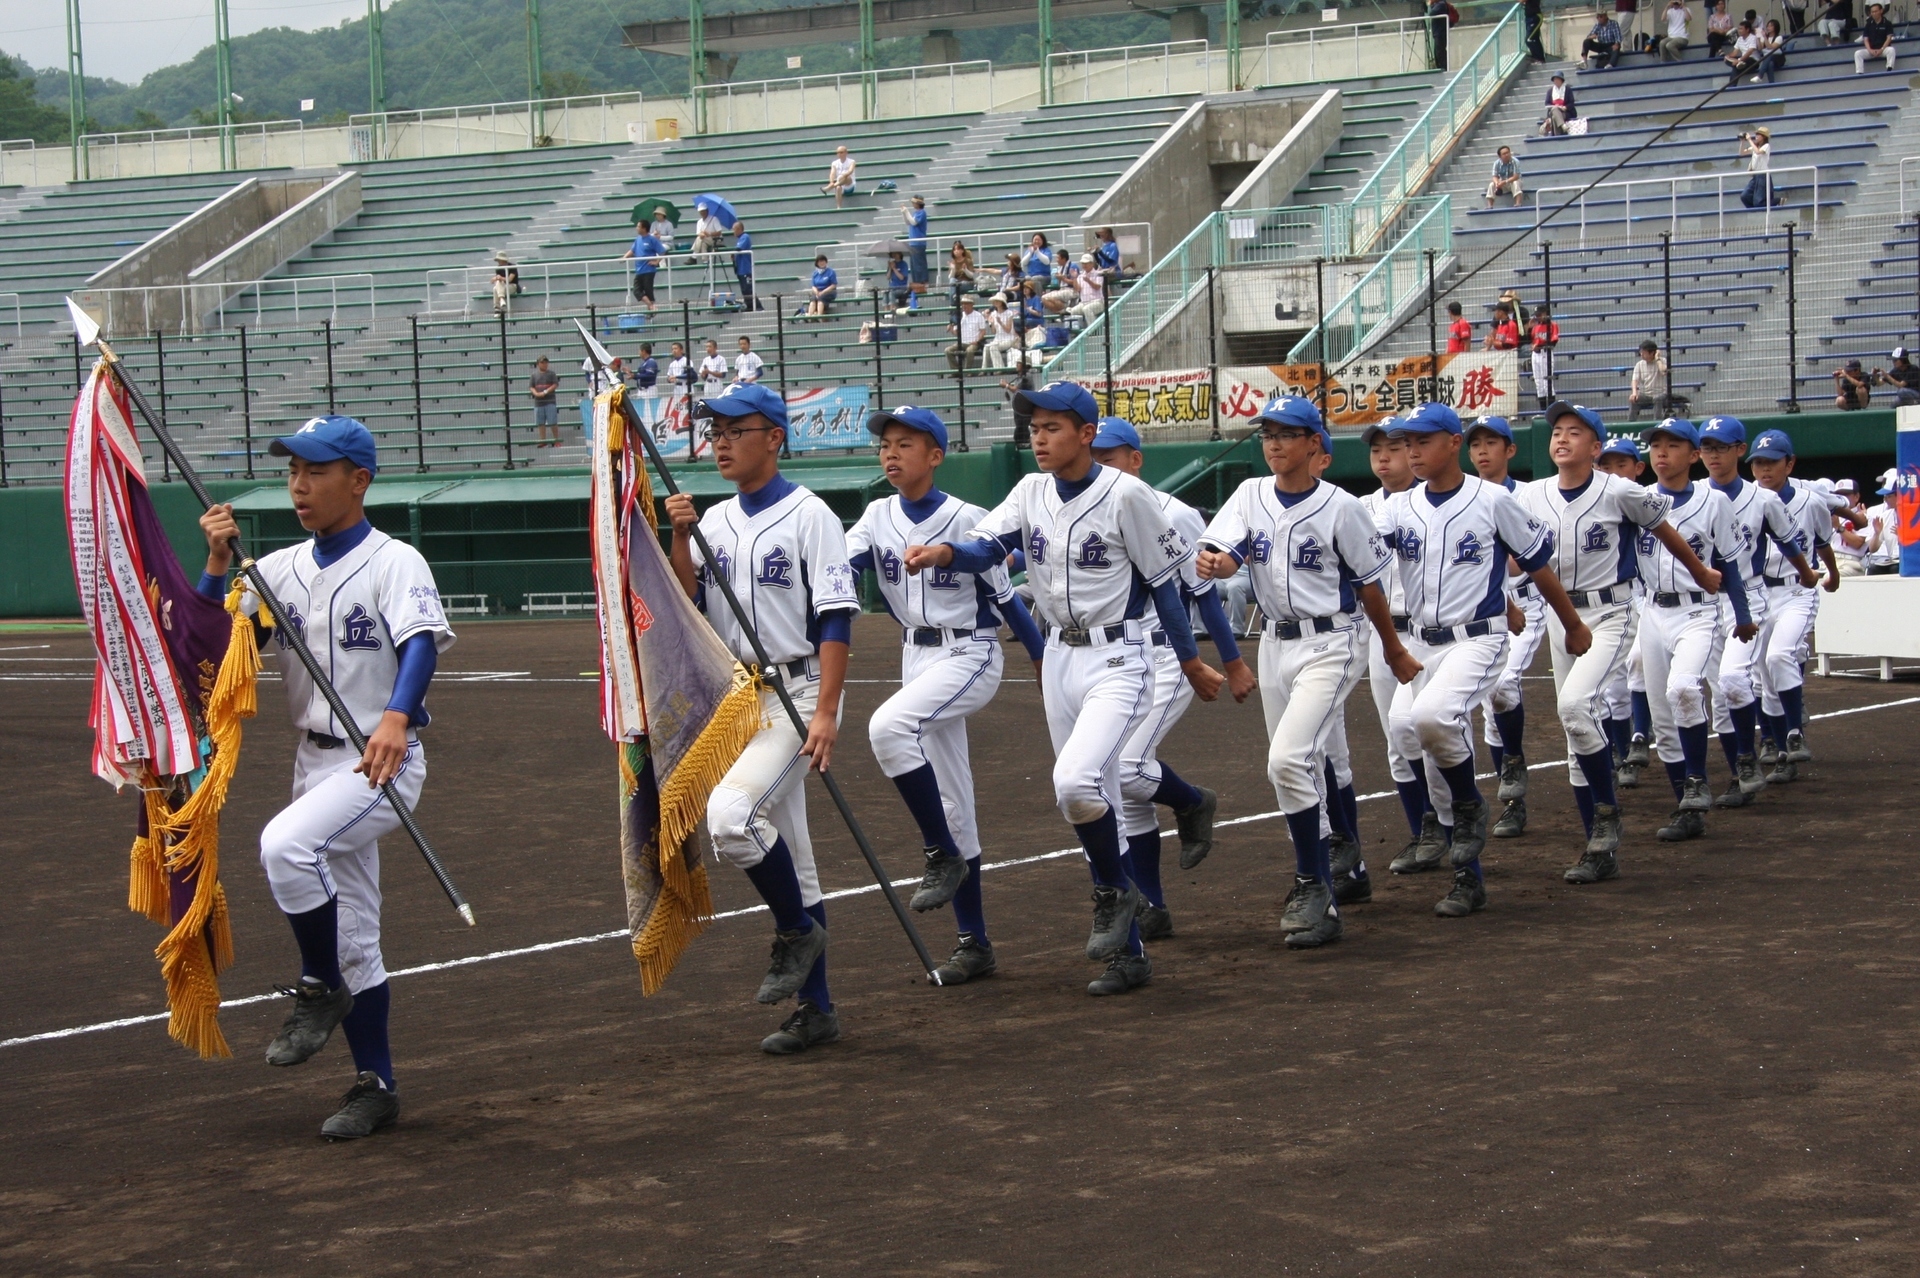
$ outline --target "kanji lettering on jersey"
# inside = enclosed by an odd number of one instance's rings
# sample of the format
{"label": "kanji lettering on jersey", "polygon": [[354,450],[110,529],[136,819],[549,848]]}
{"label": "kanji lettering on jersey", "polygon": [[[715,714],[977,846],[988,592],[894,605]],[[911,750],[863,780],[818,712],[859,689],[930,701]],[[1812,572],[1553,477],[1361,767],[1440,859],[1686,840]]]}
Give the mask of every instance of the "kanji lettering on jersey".
{"label": "kanji lettering on jersey", "polygon": [[378,651],[382,645],[375,632],[375,620],[366,611],[363,605],[355,603],[344,619],[340,647],[344,650]]}
{"label": "kanji lettering on jersey", "polygon": [[786,589],[792,589],[792,559],[783,546],[775,546],[762,557],[757,579],[758,584]]}

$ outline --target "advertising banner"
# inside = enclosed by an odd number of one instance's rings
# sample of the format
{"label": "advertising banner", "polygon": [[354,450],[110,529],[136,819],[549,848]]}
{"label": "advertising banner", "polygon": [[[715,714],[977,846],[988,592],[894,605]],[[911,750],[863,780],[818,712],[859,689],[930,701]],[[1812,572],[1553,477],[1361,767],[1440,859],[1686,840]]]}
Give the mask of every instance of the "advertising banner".
{"label": "advertising banner", "polygon": [[1213,389],[1207,367],[1195,369],[1117,374],[1113,377],[1111,400],[1105,375],[1069,379],[1091,391],[1102,414],[1124,417],[1145,435],[1156,429],[1211,427]]}
{"label": "advertising banner", "polygon": [[[1452,406],[1464,418],[1490,414],[1512,415],[1528,411],[1519,394],[1517,354],[1513,351],[1476,351],[1439,355],[1439,376],[1433,377],[1428,354],[1397,359],[1361,358],[1328,368],[1324,407],[1330,428],[1360,429],[1390,414],[1405,413],[1421,402],[1438,401]],[[1319,368],[1315,362],[1286,365],[1222,367],[1220,388],[1222,429],[1245,425],[1270,395],[1284,393],[1316,399],[1320,393]]]}
{"label": "advertising banner", "polygon": [[[870,447],[873,442],[866,429],[870,391],[865,385],[791,391],[787,396],[789,419],[788,443],[792,452]],[[666,458],[703,458],[710,454],[710,446],[692,433],[692,409],[698,400],[687,395],[658,391],[632,393],[630,400]]]}

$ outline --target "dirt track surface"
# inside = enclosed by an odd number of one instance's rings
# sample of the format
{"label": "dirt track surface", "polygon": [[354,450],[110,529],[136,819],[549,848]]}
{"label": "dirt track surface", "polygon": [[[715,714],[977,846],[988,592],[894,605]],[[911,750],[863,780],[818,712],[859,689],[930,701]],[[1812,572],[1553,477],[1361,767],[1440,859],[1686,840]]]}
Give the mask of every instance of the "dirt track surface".
{"label": "dirt track surface", "polygon": [[[302,1069],[272,1070],[259,1057],[283,1010],[269,1001],[223,1012],[235,1059],[201,1064],[152,1023],[0,1048],[0,1271],[10,1275],[165,1272],[620,1274],[1912,1274],[1918,1267],[1913,758],[1920,704],[1814,721],[1815,764],[1753,809],[1711,815],[1705,841],[1666,847],[1651,836],[1672,805],[1664,785],[1629,792],[1622,880],[1577,890],[1558,880],[1579,849],[1563,771],[1533,771],[1529,835],[1489,846],[1490,910],[1463,921],[1431,916],[1445,883],[1383,872],[1406,828],[1392,799],[1360,806],[1377,891],[1326,952],[1287,953],[1275,925],[1292,860],[1280,820],[1226,826],[1201,869],[1166,876],[1178,936],[1152,946],[1154,982],[1120,999],[1086,997],[1087,876],[1076,855],[991,872],[984,882],[1000,975],[960,989],[929,989],[877,893],[831,902],[833,982],[846,1040],[794,1059],[765,1058],[756,1044],[786,1013],[752,1003],[769,936],[764,913],[717,921],[651,1001],[623,944],[606,940],[393,980],[393,1026],[402,1123],[364,1143],[327,1145],[316,1131],[352,1077],[341,1038]],[[599,733],[588,624],[468,624],[435,686],[422,818],[481,917],[463,929],[406,842],[385,843],[387,964],[395,970],[621,928],[611,748]],[[0,641],[0,760],[7,796],[4,1039],[158,1011],[157,929],[123,908],[134,801],[87,777],[85,638],[10,634]],[[255,835],[286,795],[293,741],[277,688],[264,688],[223,829],[239,959],[222,984],[228,998],[263,993],[297,973],[297,955],[255,863]],[[1032,683],[1009,683],[972,731],[988,862],[1063,849],[1072,835],[1052,807],[1044,722]],[[917,837],[865,744],[864,722],[899,669],[890,625],[862,620],[836,773],[897,878],[917,872]],[[1272,812],[1257,702],[1195,707],[1163,753],[1184,775],[1220,790],[1222,820]],[[812,823],[829,891],[871,882],[817,784]],[[1810,715],[1920,696],[1913,684],[1810,679]],[[1372,703],[1362,691],[1348,707],[1361,794],[1389,789]],[[1559,758],[1548,682],[1530,681],[1530,757]],[[743,875],[713,867],[718,909],[756,904]],[[951,947],[950,914],[920,918],[936,953]]]}

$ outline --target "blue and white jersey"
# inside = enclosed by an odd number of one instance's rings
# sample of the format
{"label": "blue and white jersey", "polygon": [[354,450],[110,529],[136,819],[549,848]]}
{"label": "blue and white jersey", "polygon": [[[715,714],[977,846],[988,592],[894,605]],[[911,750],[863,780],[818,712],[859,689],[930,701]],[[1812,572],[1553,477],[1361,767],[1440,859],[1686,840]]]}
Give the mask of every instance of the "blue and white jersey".
{"label": "blue and white jersey", "polygon": [[[1778,494],[1793,526],[1789,539],[1811,563],[1818,547],[1830,545],[1833,534],[1830,505],[1825,495],[1808,485],[1789,480]],[[1764,571],[1767,576],[1785,579],[1785,588],[1797,593],[1810,593],[1818,587],[1804,587],[1799,584],[1797,572],[1777,545],[1768,541]]]}
{"label": "blue and white jersey", "polygon": [[1570,493],[1562,490],[1556,474],[1518,486],[1515,495],[1524,508],[1553,531],[1555,543],[1551,567],[1567,591],[1594,591],[1633,579],[1637,574],[1638,532],[1655,527],[1666,517],[1671,502],[1656,490],[1596,469],[1585,484]]}
{"label": "blue and white jersey", "polygon": [[1739,565],[1751,603],[1764,608],[1765,588],[1763,578],[1768,556],[1776,541],[1792,543],[1795,526],[1778,494],[1756,483],[1736,477],[1732,484],[1724,488],[1716,487],[1730,502],[1735,530],[1741,546]]}
{"label": "blue and white jersey", "polygon": [[1375,523],[1387,544],[1397,555],[1409,618],[1415,627],[1450,627],[1505,614],[1508,555],[1529,572],[1550,561],[1556,545],[1551,525],[1530,515],[1504,487],[1465,475],[1461,487],[1444,494],[1430,494],[1426,482],[1389,497]]}
{"label": "blue and white jersey", "polygon": [[[1380,583],[1387,592],[1390,612],[1395,615],[1406,615],[1404,584],[1398,571],[1389,571]],[[1393,494],[1383,487],[1358,498],[1363,508],[1379,529],[1381,525],[1381,518],[1387,502]]]}
{"label": "blue and white jersey", "polygon": [[759,634],[770,661],[782,665],[814,654],[822,615],[838,611],[859,612],[857,575],[851,566],[840,518],[812,491],[776,477],[786,492],[753,514],[738,495],[705,511],[699,523],[717,561],[698,565],[703,588],[698,601],[715,633],[740,662],[756,663],[754,649],[714,583],[723,572]]}
{"label": "blue and white jersey", "polygon": [[[1185,539],[1190,547],[1197,547],[1207,525],[1200,512],[1168,493],[1153,489],[1154,494],[1168,523]],[[1215,591],[1215,583],[1210,579],[1199,578],[1197,570],[1197,555],[1190,555],[1182,561],[1180,572],[1183,596],[1190,600]]]}
{"label": "blue and white jersey", "polygon": [[931,568],[914,575],[905,572],[905,551],[911,545],[932,545],[965,539],[986,514],[984,509],[947,494],[927,518],[915,523],[898,493],[871,503],[847,535],[850,561],[857,572],[872,567],[887,608],[896,621],[907,628],[996,629],[1000,622],[992,605],[1013,597],[1008,571],[1002,563],[978,575],[953,568]]}
{"label": "blue and white jersey", "polygon": [[1194,553],[1187,539],[1168,520],[1153,489],[1138,479],[1113,468],[1096,466],[1083,486],[1065,497],[1058,480],[1046,473],[1029,474],[972,530],[974,538],[994,538],[1008,549],[1023,549],[1034,594],[1034,610],[1044,624],[1055,627],[1090,628],[1143,617],[1152,589],[1179,573]]}
{"label": "blue and white jersey", "polygon": [[[1744,546],[1735,522],[1731,501],[1705,479],[1691,482],[1678,496],[1655,487],[1672,505],[1666,519],[1703,563],[1711,564],[1716,557],[1738,564]],[[1649,530],[1638,533],[1641,576],[1649,591],[1669,593],[1693,592],[1700,590],[1691,573]]]}
{"label": "blue and white jersey", "polygon": [[1355,612],[1357,587],[1385,578],[1394,564],[1384,538],[1360,500],[1324,480],[1301,494],[1281,493],[1271,476],[1243,481],[1207,528],[1200,541],[1210,549],[1229,552],[1249,566],[1252,586],[1262,613],[1272,620],[1294,620]]}

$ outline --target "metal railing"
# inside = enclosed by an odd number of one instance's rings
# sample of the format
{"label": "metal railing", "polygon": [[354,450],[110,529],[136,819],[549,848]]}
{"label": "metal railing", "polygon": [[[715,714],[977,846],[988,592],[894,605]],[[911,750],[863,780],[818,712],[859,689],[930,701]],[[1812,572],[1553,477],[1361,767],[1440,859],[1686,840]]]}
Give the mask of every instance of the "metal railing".
{"label": "metal railing", "polygon": [[[1058,103],[1125,99],[1143,93],[1207,92],[1212,90],[1216,60],[1206,39],[1050,53],[1043,68],[1051,87],[1051,102]],[[1182,75],[1176,84],[1176,63],[1189,56],[1197,60],[1183,70],[1198,71],[1198,83],[1189,75]],[[1223,81],[1221,88],[1230,90],[1232,86],[1223,82],[1228,69],[1224,50],[1216,61]]]}
{"label": "metal railing", "polygon": [[21,296],[16,292],[0,292],[0,309],[10,304],[14,315],[14,326],[16,341],[24,336],[22,313]]}
{"label": "metal railing", "polygon": [[[1741,171],[1634,179],[1586,186],[1543,187],[1535,193],[1535,237],[1538,242],[1541,230],[1550,228],[1562,211],[1557,207],[1543,219],[1542,214],[1554,195],[1579,193],[1571,207],[1578,207],[1579,244],[1586,245],[1588,198],[1604,192],[1620,192],[1624,198],[1623,224],[1630,239],[1634,227],[1633,188],[1665,188],[1665,194],[1643,199],[1642,204],[1666,205],[1668,232],[1678,238],[1680,219],[1708,217],[1706,210],[1683,213],[1679,205],[1684,198],[1704,199],[1706,193],[1683,195],[1679,187],[1712,183],[1714,204],[1711,214],[1716,220],[1716,234],[1724,239],[1728,180],[1732,178],[1736,190],[1742,189],[1758,174]],[[1782,185],[1777,179],[1789,173],[1812,173],[1812,218],[1802,216],[1809,235],[1818,221],[1820,182],[1818,165],[1773,168],[1767,172],[1770,193],[1777,199]],[[1734,212],[1763,211],[1762,233],[1771,232],[1774,201],[1770,199],[1761,211],[1739,205]],[[1640,220],[1649,220],[1644,211]]]}
{"label": "metal railing", "polygon": [[[548,262],[537,261],[512,263],[519,276],[520,292],[505,299],[508,315],[524,311],[571,314],[589,307],[636,309],[645,304],[631,297],[632,259],[610,258]],[[739,291],[730,250],[692,254],[682,249],[663,255],[655,280],[656,305],[668,305],[680,290],[692,289],[702,299]],[[493,264],[428,269],[426,273],[426,316],[470,315],[479,309],[494,310]]]}
{"label": "metal railing", "polygon": [[1354,253],[1370,252],[1385,236],[1403,206],[1430,179],[1462,133],[1526,58],[1524,23],[1520,6],[1512,6],[1438,93],[1430,105],[1352,198]]}
{"label": "metal railing", "polygon": [[[189,173],[226,171],[229,167],[222,162],[223,142],[232,146],[237,161],[233,168],[272,167],[279,163],[307,164],[305,125],[300,119],[86,134],[79,139],[85,151],[86,175],[95,179],[185,172]],[[293,134],[294,140],[283,160],[269,159],[271,140]],[[162,167],[162,147],[172,151],[185,148],[185,168],[172,164]],[[255,155],[252,163],[238,159],[242,144],[252,142]],[[200,164],[203,149],[210,157],[211,163]],[[136,166],[143,152],[147,162],[145,169]]]}
{"label": "metal railing", "polygon": [[76,291],[76,298],[111,337],[143,336],[156,332],[187,334],[227,330],[230,317],[251,314],[254,328],[264,327],[266,311],[291,312],[290,322],[295,324],[323,313],[338,324],[344,310],[350,317],[360,310],[360,292],[365,289],[365,318],[370,325],[378,319],[375,277],[367,272],[324,276],[289,276],[247,281],[84,289]]}
{"label": "metal railing", "polygon": [[[1262,54],[1262,86],[1266,86],[1424,70],[1431,66],[1428,18],[1398,18],[1268,32]],[[1296,57],[1300,46],[1305,46],[1306,71],[1283,80],[1275,80],[1276,53],[1285,58],[1297,73]],[[1389,58],[1376,56],[1391,51]]]}
{"label": "metal railing", "polygon": [[724,132],[889,118],[900,118],[990,110],[993,105],[993,62],[984,59],[862,72],[831,73],[699,86],[696,92],[707,132]]}
{"label": "metal railing", "polygon": [[[1899,198],[1899,212],[1903,217],[1908,213],[1907,188],[1909,165],[1920,165],[1920,156],[1903,157],[1898,164]],[[1920,208],[1920,203],[1915,206]]]}
{"label": "metal railing", "polygon": [[1324,357],[1330,364],[1366,350],[1401,308],[1427,289],[1426,253],[1431,249],[1438,260],[1451,255],[1451,203],[1449,195],[1420,198],[1405,208],[1412,220],[1398,240],[1354,285],[1289,352],[1288,363],[1322,358],[1321,333],[1325,333]]}
{"label": "metal railing", "polygon": [[[928,244],[929,283],[944,288],[952,284],[951,246],[957,241],[965,245],[973,256],[977,282],[983,286],[998,281],[1005,254],[1018,252],[1024,260],[1035,232],[1047,236],[1049,253],[1064,246],[1075,264],[1083,254],[1094,252],[1097,230],[1112,229],[1122,250],[1122,263],[1147,268],[1154,263],[1151,222],[1106,222],[1058,227],[1040,226],[929,237]],[[815,245],[814,255],[825,253],[836,272],[856,278],[886,274],[886,259],[867,253],[874,240],[834,241]]]}
{"label": "metal railing", "polygon": [[[354,114],[348,117],[349,130],[366,130],[351,140],[351,161],[466,153],[468,142],[487,143],[473,148],[477,152],[628,140],[628,125],[642,120],[643,97],[639,91]],[[435,143],[446,142],[449,150]]]}

